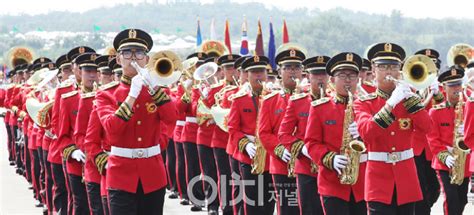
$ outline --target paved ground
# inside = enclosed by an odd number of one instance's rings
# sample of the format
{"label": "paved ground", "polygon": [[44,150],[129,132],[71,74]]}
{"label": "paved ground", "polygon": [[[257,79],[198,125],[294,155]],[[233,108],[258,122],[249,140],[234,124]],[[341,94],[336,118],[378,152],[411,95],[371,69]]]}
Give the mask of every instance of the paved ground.
{"label": "paved ground", "polygon": [[[3,123],[3,119],[0,119],[0,195],[0,215],[34,215],[42,213],[42,209],[34,207],[35,201],[32,194],[32,191],[28,189],[29,185],[24,178],[16,174],[14,168],[8,165],[6,142],[5,128]],[[165,204],[165,214],[205,214],[205,211],[199,213],[190,211],[190,206],[182,206],[179,204],[179,200],[173,200],[166,197]],[[440,197],[433,209],[432,215],[442,215],[442,205],[443,197]],[[465,210],[464,214],[469,215],[474,214],[474,203],[468,203]]]}

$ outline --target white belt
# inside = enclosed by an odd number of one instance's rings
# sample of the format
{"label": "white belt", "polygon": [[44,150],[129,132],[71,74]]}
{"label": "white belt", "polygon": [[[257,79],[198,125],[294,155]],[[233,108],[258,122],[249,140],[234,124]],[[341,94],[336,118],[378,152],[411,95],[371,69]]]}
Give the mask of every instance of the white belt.
{"label": "white belt", "polygon": [[368,157],[367,153],[362,154],[360,156],[359,163],[363,163],[367,162],[368,158]]}
{"label": "white belt", "polygon": [[149,158],[160,154],[161,150],[159,145],[155,146],[154,146],[147,148],[124,148],[112,146],[110,154],[116,156],[134,159],[137,158]]}
{"label": "white belt", "polygon": [[398,152],[393,152],[389,153],[385,152],[368,152],[368,160],[373,161],[378,161],[387,163],[391,163],[395,165],[395,163],[409,159],[414,157],[414,154],[413,149],[409,149],[404,151]]}
{"label": "white belt", "polygon": [[248,138],[246,139],[249,139],[250,142],[254,142],[255,144],[255,138],[256,140],[255,136],[249,135],[244,135]]}
{"label": "white belt", "polygon": [[197,123],[197,121],[196,117],[186,117],[185,121],[191,123]]}
{"label": "white belt", "polygon": [[176,126],[184,126],[185,125],[185,121],[179,120],[177,121],[176,122]]}

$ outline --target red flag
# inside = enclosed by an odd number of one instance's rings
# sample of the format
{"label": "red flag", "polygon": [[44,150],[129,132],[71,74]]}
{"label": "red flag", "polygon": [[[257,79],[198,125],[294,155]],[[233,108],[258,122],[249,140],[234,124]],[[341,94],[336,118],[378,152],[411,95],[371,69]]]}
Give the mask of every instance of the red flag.
{"label": "red flag", "polygon": [[285,18],[283,21],[283,31],[282,29],[283,34],[282,38],[283,40],[283,44],[288,43],[289,41],[288,31],[286,23],[286,22]]}
{"label": "red flag", "polygon": [[232,54],[231,43],[229,28],[229,22],[227,18],[226,22],[224,36],[224,41],[227,48],[229,52],[229,54]]}
{"label": "red flag", "polygon": [[263,40],[262,31],[260,20],[258,20],[258,31],[256,40],[255,53],[256,55],[263,56],[265,55],[264,52]]}

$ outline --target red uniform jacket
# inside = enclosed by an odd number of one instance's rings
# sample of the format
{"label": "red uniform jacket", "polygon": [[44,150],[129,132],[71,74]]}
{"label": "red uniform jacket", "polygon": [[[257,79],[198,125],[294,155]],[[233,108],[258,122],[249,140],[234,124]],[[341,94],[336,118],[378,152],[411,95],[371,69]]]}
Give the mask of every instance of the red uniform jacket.
{"label": "red uniform jacket", "polygon": [[287,163],[285,162],[275,155],[274,150],[280,143],[278,139],[278,133],[280,126],[282,120],[286,110],[290,94],[286,93],[282,91],[276,91],[278,92],[273,92],[265,97],[262,103],[260,112],[258,130],[260,139],[267,152],[268,155],[270,155],[270,173],[273,174],[288,175],[288,170]]}
{"label": "red uniform jacket", "polygon": [[174,130],[173,135],[173,139],[175,142],[179,142],[182,143],[182,132],[184,125],[186,115],[185,111],[180,109],[179,107],[181,102],[181,97],[182,97],[184,93],[184,89],[182,85],[178,85],[177,87],[177,91],[173,93],[172,98],[173,96],[173,100],[177,105],[177,121]]}
{"label": "red uniform jacket", "polygon": [[[465,138],[464,136],[465,143],[471,150],[471,155],[474,150],[474,101],[471,100],[473,99],[469,99],[465,104],[465,109],[464,114],[465,116],[464,121],[465,125],[464,130]],[[472,174],[474,171],[474,156],[471,156],[469,163],[469,169]]]}
{"label": "red uniform jacket", "polygon": [[[97,105],[97,112],[111,146],[126,148],[148,148],[159,144],[156,129],[160,130],[160,123],[163,122],[167,124],[173,123],[176,119],[176,108],[174,102],[168,102],[158,106],[144,87],[141,92],[132,108],[132,116],[127,120],[119,116],[117,110],[122,107],[121,105],[128,95],[131,86],[122,81],[112,96],[108,96],[108,94],[103,92],[98,92],[96,97]],[[163,160],[161,155],[155,156],[148,158],[132,159],[111,155],[108,157],[107,182],[107,189],[119,189],[127,192],[136,193],[138,183],[140,180],[145,194],[155,191],[164,187],[167,183],[166,173]]]}
{"label": "red uniform jacket", "polygon": [[[63,82],[60,87],[58,87],[55,93],[54,100],[54,104],[52,109],[51,120],[51,130],[52,134],[57,136],[58,137],[60,119],[59,119],[61,96],[66,93],[70,92],[75,89],[74,88],[73,84],[69,82]],[[48,161],[55,164],[62,164],[61,152],[59,148],[58,138],[55,139],[53,139],[51,143],[49,148]]]}
{"label": "red uniform jacket", "polygon": [[[215,128],[217,127],[214,121],[215,120],[206,120],[205,122],[200,125],[199,125],[197,133],[197,144],[202,145],[204,145],[208,147],[211,147],[212,139]],[[215,94],[218,93],[223,86],[223,84],[219,84],[219,85],[212,86],[209,91],[208,96],[204,98],[203,99],[201,95],[202,103],[210,109],[215,103]]]}
{"label": "red uniform jacket", "polygon": [[[196,113],[198,101],[200,94],[199,90],[197,88],[193,88],[191,94],[191,99],[190,103],[186,103],[181,100],[179,102],[179,111],[182,112],[186,113],[186,117],[196,117]],[[185,142],[196,143],[197,135],[198,124],[194,122],[190,122],[186,121],[182,131],[181,140],[183,142]]]}
{"label": "red uniform jacket", "polygon": [[[236,94],[232,103],[231,108],[229,115],[228,125],[229,131],[229,144],[234,145],[235,150],[232,156],[237,160],[243,163],[251,165],[252,161],[244,149],[242,152],[238,150],[239,141],[244,138],[248,135],[255,136],[257,132],[256,127],[257,123],[257,119],[259,108],[261,107],[260,103],[262,96],[258,97],[251,95],[251,93],[244,92],[242,93]],[[265,171],[269,171],[269,157],[267,152]]]}
{"label": "red uniform jacket", "polygon": [[364,81],[361,85],[361,86],[366,92],[370,94],[371,93],[375,92],[376,91],[376,87],[371,83]]}
{"label": "red uniform jacket", "polygon": [[[437,155],[441,152],[448,150],[447,146],[448,147],[453,147],[454,126],[455,112],[455,107],[450,105],[446,103],[442,103],[444,104],[437,105],[432,108],[429,113],[432,123],[432,128],[427,136],[431,149],[433,153],[432,167],[436,170],[442,170],[449,171],[449,168],[441,161],[439,159]],[[469,166],[470,154],[466,157],[465,174],[465,178],[470,176],[469,170]]]}
{"label": "red uniform jacket", "polygon": [[339,102],[334,98],[324,98],[313,102],[310,110],[305,138],[306,145],[311,158],[319,164],[318,184],[318,188],[320,195],[337,197],[346,201],[350,201],[351,190],[357,203],[358,202],[364,199],[365,170],[366,163],[360,163],[359,176],[355,185],[344,185],[339,182],[339,179],[336,171],[328,168],[323,164],[323,157],[331,151],[339,155],[342,143],[344,118],[345,116],[346,104]]}
{"label": "red uniform jacket", "polygon": [[[278,135],[279,140],[286,148],[291,149],[292,144],[300,140],[304,140],[309,113],[310,108],[312,100],[312,96],[309,94],[304,94],[304,96],[299,96],[291,97],[286,110],[285,115],[281,123]],[[295,162],[295,173],[299,174],[303,174],[314,177],[317,177],[317,172],[311,172],[311,160],[305,156],[300,155]]]}
{"label": "red uniform jacket", "polygon": [[[223,130],[218,126],[215,126],[214,133],[213,131],[212,146],[213,148],[217,148],[226,149],[227,151],[228,145],[228,140],[229,136],[227,132]],[[238,88],[237,86],[230,85],[226,85],[225,87],[221,89],[221,93],[223,94],[223,99],[222,97],[219,105],[223,108],[228,109],[230,109],[231,102],[229,101],[228,97],[236,92],[237,92]]]}
{"label": "red uniform jacket", "polygon": [[[60,103],[59,125],[58,140],[58,149],[61,154],[61,158],[63,157],[62,153],[65,148],[71,145],[75,145],[74,136],[76,122],[77,118],[80,96],[78,91],[73,91],[62,95]],[[82,163],[75,160],[76,159],[69,158],[66,162],[66,169],[68,174],[72,174],[78,176],[82,176]],[[80,148],[77,144],[76,147]]]}
{"label": "red uniform jacket", "polygon": [[[419,132],[427,133],[431,127],[431,123],[428,114],[426,110],[421,110],[413,114],[408,113],[402,103],[398,104],[391,112],[395,118],[393,122],[385,129],[375,122],[374,116],[385,106],[386,100],[389,96],[378,90],[376,94],[370,94],[367,98],[356,101],[354,104],[355,119],[357,123],[360,134],[367,148],[367,152],[384,152],[388,153],[396,151],[403,151],[411,149],[411,144],[410,140],[415,130]],[[415,163],[413,158],[398,162],[394,165],[389,163],[374,161],[367,161],[365,183],[365,201],[377,201],[387,204],[391,203],[394,189],[396,189],[398,205],[421,200],[422,196],[419,183],[413,183],[418,181]]]}

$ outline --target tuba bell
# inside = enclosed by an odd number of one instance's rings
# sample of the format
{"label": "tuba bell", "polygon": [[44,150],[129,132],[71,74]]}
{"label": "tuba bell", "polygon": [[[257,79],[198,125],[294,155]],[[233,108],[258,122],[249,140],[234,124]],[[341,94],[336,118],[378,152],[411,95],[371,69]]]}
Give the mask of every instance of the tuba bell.
{"label": "tuba bell", "polygon": [[200,48],[200,50],[208,55],[208,57],[219,57],[229,52],[227,48],[222,42],[213,40],[209,40],[204,42],[203,42]]}
{"label": "tuba bell", "polygon": [[449,66],[458,65],[462,67],[462,68],[466,68],[467,64],[468,64],[469,60],[471,60],[473,53],[473,47],[468,44],[456,44],[449,49],[447,56],[447,65]]}
{"label": "tuba bell", "polygon": [[34,57],[34,53],[33,52],[30,48],[20,46],[18,47],[14,47],[9,50],[5,58],[7,61],[7,66],[10,68],[14,68],[19,65],[23,64],[27,64],[31,63]]}
{"label": "tuba bell", "polygon": [[210,78],[215,75],[215,74],[218,70],[218,66],[216,63],[212,62],[209,62],[202,65],[197,68],[193,74],[193,78],[196,80],[202,81],[206,81]]}
{"label": "tuba bell", "polygon": [[187,78],[192,78],[193,76],[193,74],[196,69],[197,62],[199,61],[199,58],[195,57],[192,57],[182,62],[183,70],[184,73]]}
{"label": "tuba bell", "polygon": [[51,123],[51,119],[49,115],[49,110],[53,107],[54,103],[54,99],[48,102],[39,102],[39,100],[35,98],[28,98],[25,103],[26,109],[32,121],[40,127],[45,128],[49,127],[50,123]]}

